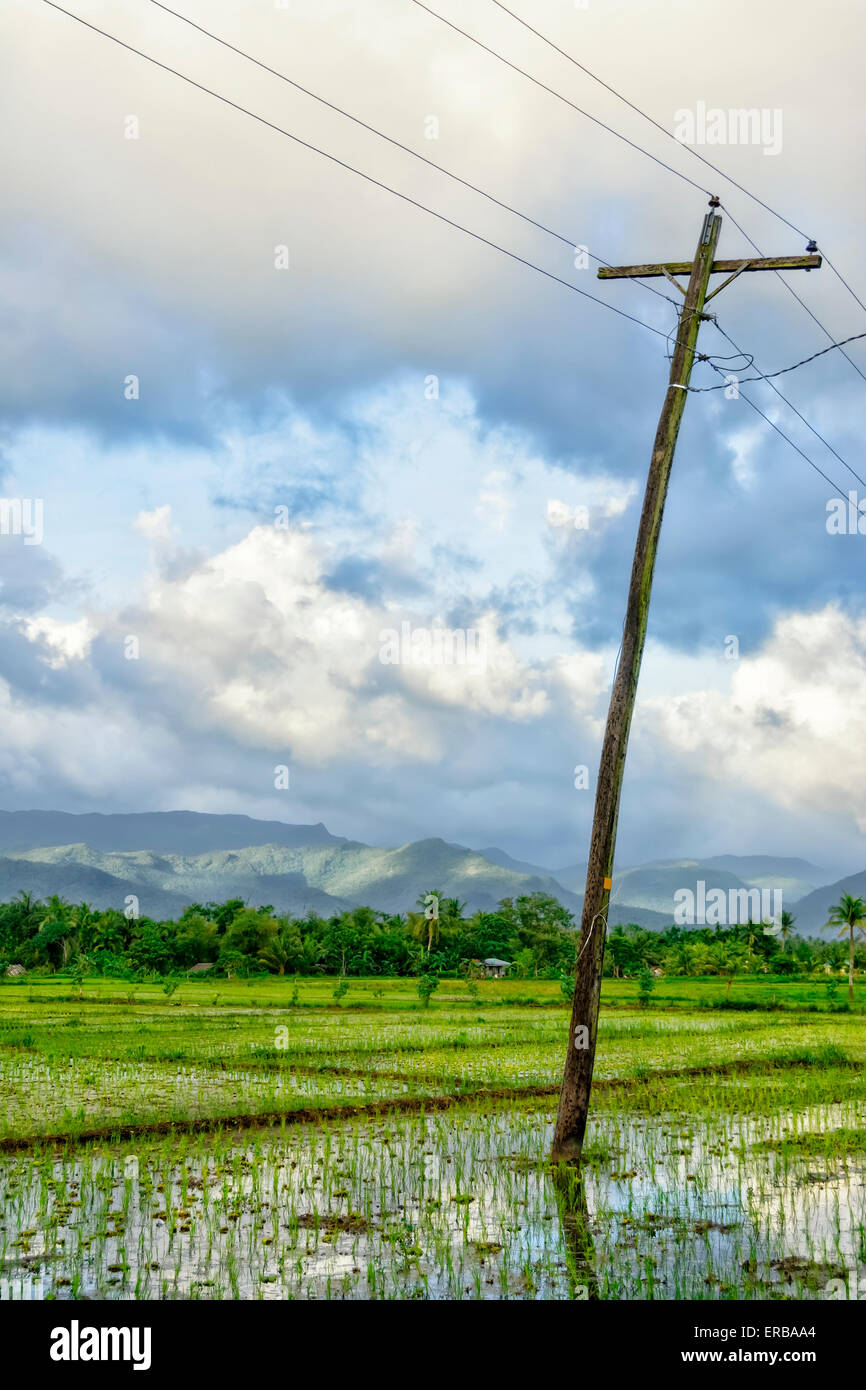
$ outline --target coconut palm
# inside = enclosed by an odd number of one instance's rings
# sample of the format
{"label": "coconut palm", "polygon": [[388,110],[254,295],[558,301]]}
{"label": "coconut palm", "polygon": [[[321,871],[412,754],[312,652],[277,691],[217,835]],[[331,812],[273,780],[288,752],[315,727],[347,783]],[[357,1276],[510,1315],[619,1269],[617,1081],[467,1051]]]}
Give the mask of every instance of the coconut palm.
{"label": "coconut palm", "polygon": [[44,926],[57,921],[70,923],[73,909],[71,904],[56,894],[52,894],[44,905],[40,925]]}
{"label": "coconut palm", "polygon": [[89,921],[84,939],[86,949],[92,951],[103,951],[118,952],[122,951],[126,934],[129,927],[129,920],[118,909],[109,909],[94,915]]}
{"label": "coconut palm", "polygon": [[66,966],[77,944],[72,905],[54,893],[46,902],[40,926],[40,931],[36,941],[37,947],[43,950],[50,956],[50,946],[55,945],[59,946],[61,966]]}
{"label": "coconut palm", "polygon": [[849,1000],[853,1000],[854,938],[855,930],[866,936],[866,903],[861,898],[846,894],[842,894],[838,903],[830,908],[828,921],[823,929],[838,928],[838,934],[843,937],[847,932],[849,939]]}
{"label": "coconut palm", "polygon": [[69,915],[70,921],[74,928],[79,931],[89,928],[95,920],[96,915],[93,909],[86,902],[82,902],[72,907]]}
{"label": "coconut palm", "polygon": [[796,918],[789,910],[782,910],[779,921],[780,923],[779,935],[782,941],[782,950],[786,950],[787,941],[793,933],[793,929]]}
{"label": "coconut palm", "polygon": [[464,917],[466,910],[467,904],[454,897],[449,898],[440,898],[439,907],[441,916],[448,922],[459,923]]}
{"label": "coconut palm", "polygon": [[440,932],[440,914],[441,894],[437,889],[425,894],[420,895],[416,901],[416,905],[424,910],[422,916],[410,912],[409,917],[410,927],[414,935],[423,937],[426,930],[427,940],[426,951],[429,955],[434,940],[438,940]]}
{"label": "coconut palm", "polygon": [[287,965],[292,959],[291,953],[286,944],[279,936],[275,936],[258,953],[258,959],[264,963],[270,970],[275,971],[278,975],[283,976]]}
{"label": "coconut palm", "polygon": [[19,914],[22,924],[28,931],[37,929],[41,925],[44,912],[44,904],[31,892],[21,889],[12,900],[12,903]]}

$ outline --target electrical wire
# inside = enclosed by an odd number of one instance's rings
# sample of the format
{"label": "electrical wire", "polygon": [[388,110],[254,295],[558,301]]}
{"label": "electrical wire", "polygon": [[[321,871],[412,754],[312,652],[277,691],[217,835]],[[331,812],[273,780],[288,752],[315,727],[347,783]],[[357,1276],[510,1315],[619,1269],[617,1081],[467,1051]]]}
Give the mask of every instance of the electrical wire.
{"label": "electrical wire", "polygon": [[[573,238],[567,237],[428,157],[305,86],[227,40],[209,30],[188,16],[171,8],[160,0],[149,0],[152,4],[231,51],[367,131],[488,200],[495,205],[573,249],[577,249]],[[626,277],[663,299],[675,302],[667,295],[635,277]],[[600,265],[609,267],[611,263],[582,247],[591,260]]]}
{"label": "electrical wire", "polygon": [[702,163],[772,214],[791,229],[808,240],[807,234],[777,211],[701,154],[692,146],[681,141],[662,124],[562,48],[499,0],[492,0],[492,3],[587,75],[683,149],[687,150]]}
{"label": "electrical wire", "polygon": [[[866,482],[818,430],[811,423],[805,416],[770,379],[768,385],[785,405],[789,407],[806,427],[834,456],[852,475],[862,485],[866,488]],[[737,351],[741,351],[731,336],[714,319],[714,325],[718,331]]]}
{"label": "electrical wire", "polygon": [[458,25],[430,7],[421,0],[410,0],[414,4],[518,73],[615,137],[647,157],[697,190],[712,196],[712,190],[704,187],[601,120],[579,106],[554,88],[545,83]]}
{"label": "electrical wire", "polygon": [[[441,221],[492,248],[525,266],[536,271],[551,280],[562,285],[566,288],[610,310],[618,315],[631,321],[648,330],[656,335],[669,340],[671,334],[666,334],[661,330],[657,329],[632,315],[590,294],[586,291],[581,290],[570,282],[548,271],[525,258],[515,253],[510,251],[480,234],[475,232],[443,214],[438,212],[406,194],[402,193],[381,181],[363,171],[356,168],[352,165],[327,151],[323,150],[307,141],[304,140],[283,128],[270,121],[218,92],[217,92],[183,73],[175,69],[146,53],[107,31],[102,29],[80,16],[62,7],[53,0],[43,0],[47,5],[70,18],[103,37],[107,38],[121,47],[168,73],[179,78],[188,84],[202,91],[236,110],[237,110],[269,128],[291,140],[302,147],[322,156],[332,162],[378,187],[386,191],[417,208],[428,213]],[[747,402],[778,434],[789,443],[806,462],[817,471],[826,482],[846,500],[841,492],[829,477],[789,437],[752,401],[750,397],[742,393],[741,398]],[[862,483],[863,481],[845,462],[827,442],[809,423],[784,397],[781,398],[790,406],[816,435],[835,455],[854,475]],[[716,324],[716,326],[737,350],[737,355],[742,356],[750,355],[742,352],[728,335]],[[731,219],[741,232],[750,242],[761,255],[759,250],[735,220]],[[724,374],[722,369],[717,366],[709,359],[711,367],[720,374]],[[413,0],[413,3],[421,4],[420,8],[428,9],[427,5],[422,5],[420,0]],[[170,11],[178,18],[184,19],[185,17],[176,13],[178,12]],[[832,346],[842,349],[840,344],[833,343]],[[763,379],[769,380],[769,376],[764,378],[753,378],[754,380]],[[168,6],[160,5],[160,8],[168,9]],[[827,330],[823,329],[823,325],[819,325],[826,334]],[[241,56],[247,57],[250,55],[242,54]],[[845,342],[852,341],[852,339],[846,339]],[[153,3],[158,3],[158,0],[153,0]],[[431,9],[430,14],[436,14]],[[202,27],[195,24],[193,27]],[[712,322],[717,322],[713,317]],[[516,212],[516,209],[508,209]],[[816,357],[823,354],[815,354]],[[768,384],[773,385],[772,380]],[[452,29],[457,26],[451,25]],[[357,118],[349,117],[351,120]],[[436,18],[443,18],[437,15]],[[275,74],[281,77],[282,74]],[[442,169],[442,172],[449,172]],[[450,20],[445,22],[450,24]],[[860,337],[865,335],[855,335]],[[209,35],[211,38],[216,36]],[[689,183],[694,181],[687,180]],[[258,61],[253,58],[252,61]],[[286,79],[288,82],[292,79]],[[342,112],[340,114],[349,114]],[[433,161],[424,161],[431,163]],[[694,187],[700,187],[695,184]],[[522,216],[519,212],[517,215]],[[663,161],[655,161],[661,163]],[[783,283],[788,284],[784,280]],[[843,351],[843,355],[847,356]],[[774,386],[773,389],[778,390]],[[227,46],[232,47],[232,44]],[[423,159],[423,156],[418,157]],[[824,351],[829,351],[829,348]],[[530,79],[534,81],[537,79]],[[550,230],[545,228],[543,230]],[[804,305],[807,309],[809,307]],[[778,375],[778,373],[771,375]],[[374,132],[380,134],[380,132]],[[481,190],[475,190],[480,192]],[[485,194],[484,196],[490,196]]]}
{"label": "electrical wire", "polygon": [[[807,234],[781,213],[696,150],[693,146],[677,139],[676,135],[632,101],[519,15],[500,0],[492,0],[493,4],[529,31],[651,124],[663,134],[733,186],[789,228],[808,240]],[[827,265],[860,307],[866,311],[866,305],[826,254],[822,252]]]}
{"label": "electrical wire", "polygon": [[157,59],[50,0],[42,0],[47,5],[152,64],[291,140],[298,145],[313,152],[446,224],[540,274],[550,280],[636,324],[662,338],[667,337],[663,331],[593,295],[570,282],[439,212],[330,153],[318,147]]}
{"label": "electrical wire", "polygon": [[[768,416],[757,405],[749,396],[741,393],[739,398],[743,400],[791,446],[831,487],[844,501],[848,500],[836,483]],[[716,372],[722,370],[715,367]]]}
{"label": "electrical wire", "polygon": [[823,258],[826,263],[862,309],[866,310],[866,305],[856,293],[845,278],[826,254],[822,252]]}
{"label": "electrical wire", "polygon": [[[834,336],[818,318],[783,275],[777,270],[773,272],[788,291],[807,313],[826,336],[834,343]],[[763,258],[763,253],[757,243],[752,239],[726,206],[723,206],[723,210],[737,229],[749,244]],[[866,382],[866,375],[848,354],[842,350],[842,355],[862,379]]]}
{"label": "electrical wire", "polygon": [[[772,373],[767,373],[745,378],[738,384],[746,384],[757,381],[769,381],[778,376],[789,373],[850,342],[866,338],[866,331],[843,340],[839,343],[835,343],[790,366]],[[690,392],[699,393],[724,389],[724,384],[707,387],[684,387]],[[713,359],[717,355],[698,354],[698,360],[709,361],[710,365],[714,365]],[[746,353],[742,353],[738,356],[751,356]],[[752,366],[755,358],[752,357]]]}

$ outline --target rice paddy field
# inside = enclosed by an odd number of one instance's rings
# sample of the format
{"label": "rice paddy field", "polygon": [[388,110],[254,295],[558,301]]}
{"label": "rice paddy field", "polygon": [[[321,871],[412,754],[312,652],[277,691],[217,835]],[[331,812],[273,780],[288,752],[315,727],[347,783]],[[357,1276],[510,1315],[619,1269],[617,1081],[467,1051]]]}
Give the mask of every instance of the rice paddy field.
{"label": "rice paddy field", "polygon": [[570,1015],[556,981],[442,981],[429,1007],[421,1007],[413,980],[352,980],[344,997],[335,999],[333,979],[184,982],[175,990],[99,979],[78,986],[54,977],[0,983],[0,1299],[158,1299],[807,1300],[853,1298],[866,1289],[866,999],[841,1009],[821,983],[737,979],[726,1002],[724,980],[661,980],[649,1007],[640,1007],[634,981],[605,982],[592,1117],[581,1177],[551,1168],[548,1157]]}

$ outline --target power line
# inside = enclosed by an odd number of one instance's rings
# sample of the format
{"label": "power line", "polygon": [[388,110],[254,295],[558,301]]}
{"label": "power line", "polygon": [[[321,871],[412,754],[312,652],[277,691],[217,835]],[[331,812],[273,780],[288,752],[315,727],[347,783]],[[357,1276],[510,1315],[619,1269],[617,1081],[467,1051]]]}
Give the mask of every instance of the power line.
{"label": "power line", "polygon": [[[188,25],[214,41],[364,129],[479,195],[571,248],[576,249],[574,241],[461,176],[436,162],[312,90],[213,32],[184,14],[174,10],[160,0],[149,0],[157,7]],[[607,266],[611,264],[585,248],[589,258],[601,265]],[[665,300],[671,298],[648,284],[643,287]],[[645,283],[634,279],[634,283]]]}
{"label": "power line", "polygon": [[[749,396],[741,393],[740,397],[794,449],[831,487],[844,501],[848,500],[836,483],[787,435],[779,427],[772,419],[763,412]],[[716,368],[719,372],[722,369]]]}
{"label": "power line", "polygon": [[[770,381],[774,378],[793,371],[836,349],[840,349],[849,342],[866,338],[866,332],[851,336],[840,343],[835,343],[790,366],[772,373],[765,373],[751,377],[745,377],[740,384],[746,384],[756,381]],[[724,389],[724,384],[710,387],[685,387],[690,392],[695,392],[699,393]],[[699,354],[699,360],[711,360],[707,355]],[[744,356],[751,356],[751,354],[736,354]]]}
{"label": "power line", "polygon": [[355,167],[347,162],[301,138],[157,59],[50,0],[43,0],[47,5],[161,69],[171,74],[305,148],[323,157],[372,184],[523,265],[566,288],[663,338],[667,336],[664,332],[576,286],[570,282],[448,217]]}
{"label": "power line", "polygon": [[[770,387],[784,404],[788,406],[809,430],[834,456],[852,475],[862,485],[866,488],[866,482],[826,439],[810,422],[805,416],[783,393],[771,379],[768,383]],[[717,321],[713,320],[717,330],[738,352],[742,352],[731,336],[719,325]]]}
{"label": "power line", "polygon": [[[541,32],[500,0],[491,0],[494,5],[512,18],[646,120],[667,137],[686,150],[707,167],[712,170],[792,230],[808,240],[807,234],[774,208],[700,153],[692,146],[678,140],[674,134],[658,121]],[[822,252],[825,262],[862,309],[866,310],[866,306],[828,256]]]}
{"label": "power line", "polygon": [[[807,313],[826,336],[834,343],[834,336],[818,318],[783,275],[778,270],[773,272],[789,292]],[[723,205],[723,209],[733,224],[753,249],[757,252],[759,256],[763,256],[761,249],[736,220],[727,207]],[[866,375],[847,353],[840,349],[842,355],[863,380],[866,381]]]}
{"label": "power line", "polygon": [[609,133],[647,157],[697,190],[712,196],[712,190],[704,187],[576,104],[554,88],[548,85],[476,37],[419,0],[411,0],[411,2],[521,75]]}
{"label": "power line", "polygon": [[679,141],[675,135],[658,121],[583,64],[499,0],[491,0],[496,6],[612,94],[682,148],[686,149],[697,159],[768,211],[791,229],[808,240],[808,236],[794,224],[698,152],[694,147]]}
{"label": "power line", "polygon": [[[406,194],[402,193],[370,175],[358,169],[334,155],[315,146],[236,102],[209,88],[121,39],[57,4],[54,0],[43,0],[46,4],[89,29],[139,57],[235,109],[291,140],[295,143],[323,157],[404,201],[426,212],[458,230],[541,274],[545,277],[635,323],[658,336],[667,339],[671,336],[581,289],[569,282],[483,236],[467,228]],[[842,496],[841,492],[827,475],[771,420],[755,404],[748,396],[741,396],[768,423]],[[832,448],[805,419],[795,407],[791,406],[805,423],[832,452],[837,453]],[[713,319],[719,329],[735,348],[738,347]],[[738,356],[749,356],[738,349]],[[840,461],[845,463],[841,456],[836,454]],[[784,396],[780,397],[790,406]],[[714,366],[715,370],[721,372],[720,368]],[[845,465],[853,473],[849,465]]]}
{"label": "power line", "polygon": [[[852,475],[866,489],[866,482],[793,403],[776,386],[771,377],[782,373],[773,373],[746,378],[746,382],[765,380],[779,398]],[[726,371],[718,366],[718,362],[728,362],[736,358],[748,359],[745,371],[756,365],[754,355],[740,349],[734,340],[719,323],[716,315],[706,315],[708,320],[736,351],[734,355],[727,357],[716,354],[697,354],[698,359],[706,362],[719,375],[725,377]],[[777,426],[757,406],[751,399],[738,389],[742,383],[737,381],[737,397],[745,400],[772,426],[835,490],[839,495],[843,495],[837,484]],[[729,384],[730,368],[725,379],[719,386],[698,388],[677,385],[676,389],[699,393],[723,389]],[[833,349],[829,348],[813,356],[819,356]],[[789,368],[784,371],[794,370]]]}
{"label": "power line", "polygon": [[[783,215],[702,155],[692,147],[678,140],[673,133],[521,17],[498,0],[493,3],[644,118],[679,146],[688,150],[705,165],[766,210],[791,229],[808,240],[808,235]],[[410,1],[459,34],[608,132],[688,184],[709,194],[711,190],[700,185],[683,173],[582,108],[554,88],[543,82],[467,31],[420,0]],[[866,311],[866,306],[828,257],[824,255],[825,262],[860,306]]]}
{"label": "power line", "polygon": [[[188,16],[171,8],[160,0],[149,0],[157,7],[231,51],[333,111],[416,159],[483,197],[492,203],[545,233],[571,248],[574,244],[573,239],[567,237],[534,218],[522,212],[511,204],[497,197],[469,180],[439,164],[428,157],[331,101],[314,92],[297,81],[234,44],[209,30]],[[566,53],[514,13],[498,0],[492,0],[498,6],[560,52],[579,67],[604,86],[609,86]],[[633,282],[639,284],[662,299],[675,303],[670,297],[657,290],[639,278],[631,277]],[[664,131],[664,128],[626,98],[612,88],[608,88],[640,114]],[[602,265],[611,264],[585,248],[589,258]],[[709,388],[689,388],[695,392],[722,389],[718,387]],[[846,342],[865,335],[854,335],[851,339],[843,340]],[[749,378],[749,380],[757,380],[762,378]],[[788,372],[794,368],[783,369]],[[711,163],[709,167],[716,169]]]}
{"label": "power line", "polygon": [[855,292],[848,282],[826,254],[822,252],[826,263],[855,300],[860,307],[866,311],[866,305]]}
{"label": "power line", "polygon": [[[266,71],[380,138],[450,178],[484,197],[491,202],[570,247],[574,245],[573,239],[567,237],[521,211],[510,204],[476,185],[391,136],[318,94],[288,76],[214,33],[184,14],[172,9],[160,0],[150,0],[159,8]],[[594,80],[607,89],[679,145],[681,145],[674,135],[653,118],[558,46],[498,0],[491,0],[497,6],[555,49]],[[799,234],[806,236],[799,229],[738,183],[723,171],[699,154],[693,147],[683,146],[702,162],[779,218]],[[858,297],[826,255],[824,260],[861,306],[866,309]],[[641,283],[645,289],[661,298],[670,298],[658,290],[642,281],[636,280],[635,283]],[[588,256],[599,264],[609,266],[609,262],[587,250]],[[679,173],[665,163],[664,167],[675,173]],[[420,5],[431,14],[435,13],[426,6]],[[609,127],[603,126],[614,134],[620,134]],[[587,113],[581,112],[592,120],[596,119]],[[441,16],[436,15],[445,23],[451,24]],[[640,151],[652,157],[647,151]],[[458,30],[461,34],[465,31]]]}

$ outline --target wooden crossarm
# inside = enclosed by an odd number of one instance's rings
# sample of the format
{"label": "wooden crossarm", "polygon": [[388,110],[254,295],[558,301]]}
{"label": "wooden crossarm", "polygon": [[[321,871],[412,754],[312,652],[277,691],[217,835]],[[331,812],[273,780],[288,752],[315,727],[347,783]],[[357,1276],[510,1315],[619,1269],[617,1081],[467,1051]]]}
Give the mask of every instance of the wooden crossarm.
{"label": "wooden crossarm", "polygon": [[[744,260],[714,260],[710,274],[763,271],[804,269],[808,270],[821,268],[823,258],[819,255],[803,255],[799,256],[760,258],[753,259],[744,264]],[[618,267],[601,266],[597,273],[600,279],[663,277],[667,275],[691,275],[693,262],[669,262],[662,264],[648,264]]]}

